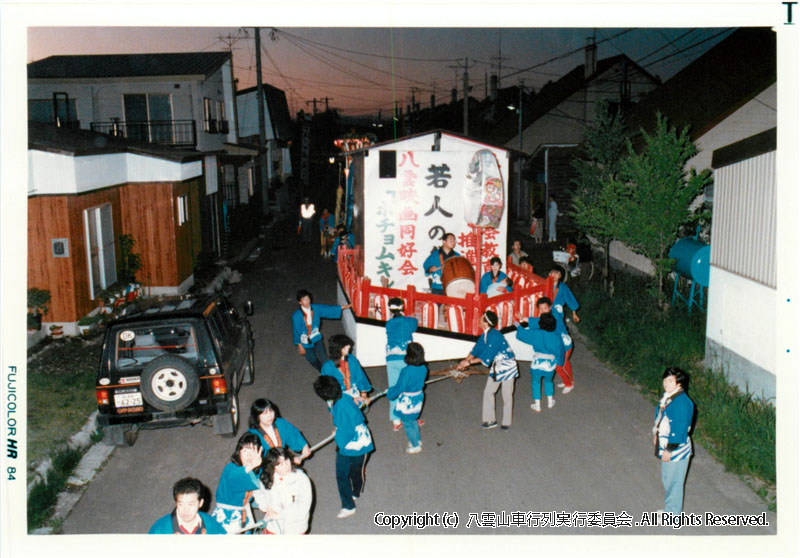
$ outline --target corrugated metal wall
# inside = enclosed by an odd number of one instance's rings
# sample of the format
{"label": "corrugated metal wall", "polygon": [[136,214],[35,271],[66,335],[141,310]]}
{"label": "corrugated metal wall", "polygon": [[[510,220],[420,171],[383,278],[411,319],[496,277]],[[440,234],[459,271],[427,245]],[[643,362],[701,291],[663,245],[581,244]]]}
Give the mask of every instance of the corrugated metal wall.
{"label": "corrugated metal wall", "polygon": [[711,241],[711,264],[722,269],[748,278],[776,289],[776,175],[775,152],[773,151],[715,170],[715,177],[712,236]]}

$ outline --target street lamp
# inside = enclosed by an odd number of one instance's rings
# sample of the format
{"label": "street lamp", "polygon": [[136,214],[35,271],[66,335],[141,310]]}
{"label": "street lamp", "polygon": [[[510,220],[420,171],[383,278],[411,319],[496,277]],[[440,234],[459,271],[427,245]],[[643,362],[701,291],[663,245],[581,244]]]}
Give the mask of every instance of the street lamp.
{"label": "street lamp", "polygon": [[[518,150],[521,154],[523,141],[522,134],[523,97],[524,85],[523,80],[520,80],[519,85],[519,94],[518,107],[516,107],[512,104],[506,107],[510,110],[515,110],[518,116]],[[522,181],[521,170],[522,156],[518,155],[517,173],[518,175],[518,203],[522,194]]]}

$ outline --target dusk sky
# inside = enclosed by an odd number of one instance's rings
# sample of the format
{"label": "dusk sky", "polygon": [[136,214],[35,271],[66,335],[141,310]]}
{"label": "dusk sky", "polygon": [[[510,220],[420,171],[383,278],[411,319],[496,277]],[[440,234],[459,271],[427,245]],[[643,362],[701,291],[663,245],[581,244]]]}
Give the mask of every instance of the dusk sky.
{"label": "dusk sky", "polygon": [[[624,53],[650,73],[665,80],[729,34],[734,28],[513,28],[337,28],[281,27],[261,29],[263,80],[285,91],[292,115],[301,109],[312,111],[311,99],[329,98],[329,105],[347,115],[389,113],[395,99],[403,107],[410,102],[414,87],[416,100],[424,107],[429,106],[431,93],[436,94],[436,104],[449,101],[451,89],[457,85],[461,99],[462,77],[467,60],[472,96],[484,98],[488,76],[499,71],[502,87],[523,83],[538,90],[549,80],[554,81],[584,61],[583,48],[588,37],[596,37],[599,59]],[[256,84],[254,28],[218,27],[29,27],[27,62],[58,54],[104,54],[227,50],[231,45],[234,55],[234,74],[241,90]],[[317,109],[325,110],[324,100]]]}

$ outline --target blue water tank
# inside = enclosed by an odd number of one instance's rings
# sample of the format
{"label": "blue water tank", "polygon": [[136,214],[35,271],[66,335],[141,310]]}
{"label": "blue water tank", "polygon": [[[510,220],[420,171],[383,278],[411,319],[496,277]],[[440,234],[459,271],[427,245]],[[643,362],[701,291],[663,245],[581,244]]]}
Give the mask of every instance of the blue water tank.
{"label": "blue water tank", "polygon": [[668,253],[668,257],[677,260],[674,267],[676,272],[694,281],[700,286],[707,287],[709,283],[710,249],[710,245],[689,237],[678,240]]}

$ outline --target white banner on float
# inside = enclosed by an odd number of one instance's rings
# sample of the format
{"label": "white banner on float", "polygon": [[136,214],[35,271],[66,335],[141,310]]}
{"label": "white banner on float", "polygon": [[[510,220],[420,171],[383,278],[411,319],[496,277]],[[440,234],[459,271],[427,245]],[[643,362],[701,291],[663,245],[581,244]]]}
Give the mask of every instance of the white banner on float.
{"label": "white banner on float", "polygon": [[[477,257],[476,236],[465,219],[465,188],[473,183],[467,176],[468,167],[476,151],[396,151],[396,178],[378,178],[377,157],[369,157],[365,162],[364,238],[365,274],[377,286],[382,277],[387,277],[390,287],[403,289],[410,284],[419,289],[429,289],[428,280],[424,273],[423,263],[432,250],[441,246],[444,233],[456,234],[456,251],[467,258],[475,266]],[[507,207],[504,207],[500,226],[496,229],[484,227],[482,256],[483,268],[488,269],[488,260],[495,255],[505,261],[506,249]],[[508,200],[507,165],[504,159],[500,164],[504,199]]]}

